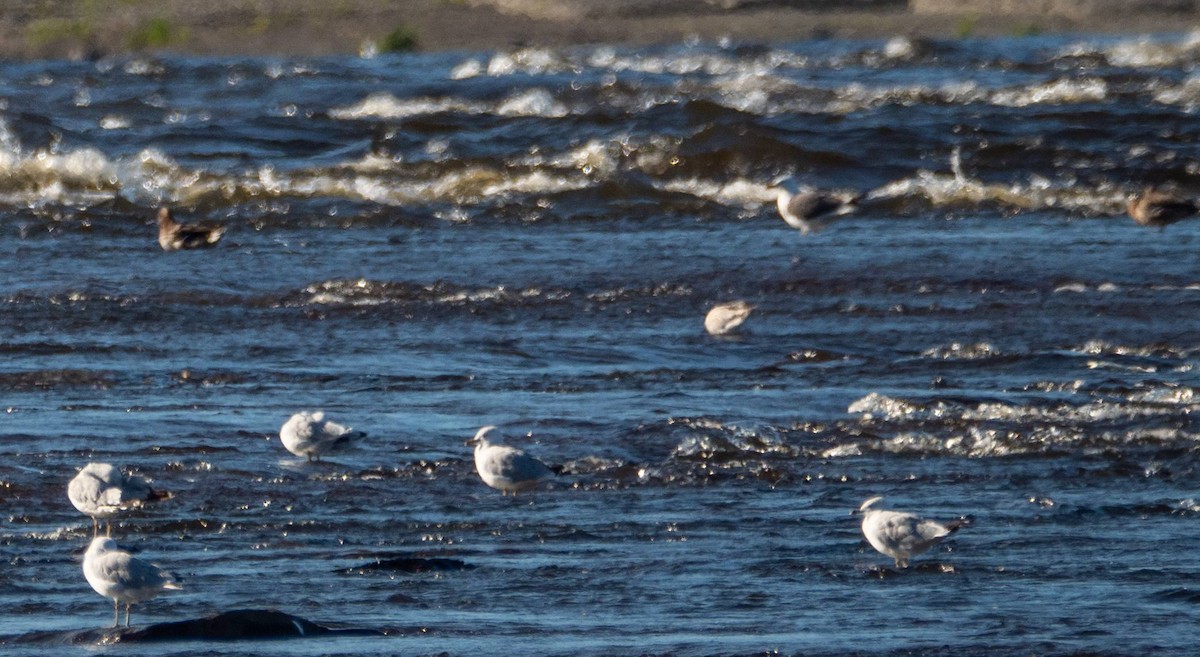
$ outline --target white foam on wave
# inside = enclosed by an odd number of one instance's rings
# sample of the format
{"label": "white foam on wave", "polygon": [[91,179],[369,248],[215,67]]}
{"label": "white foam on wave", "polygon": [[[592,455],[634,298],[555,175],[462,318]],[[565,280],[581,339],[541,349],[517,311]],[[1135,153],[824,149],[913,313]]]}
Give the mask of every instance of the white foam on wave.
{"label": "white foam on wave", "polygon": [[969,205],[993,203],[1025,210],[1060,208],[1103,214],[1117,214],[1123,211],[1125,195],[1123,191],[1109,183],[1090,188],[1069,182],[1055,182],[1039,176],[1032,176],[1024,183],[1017,182],[1006,184],[988,183],[965,176],[921,170],[911,177],[891,182],[870,193],[870,197],[878,199],[907,198],[924,198],[936,207],[960,204]]}
{"label": "white foam on wave", "polygon": [[872,86],[856,82],[837,89],[835,98],[822,107],[816,108],[823,112],[835,114],[846,114],[888,104],[910,105],[943,104],[963,105],[976,102],[986,102],[989,98],[988,90],[971,80],[945,82],[937,86],[923,85],[896,85]]}
{"label": "white foam on wave", "polygon": [[1105,100],[1108,96],[1108,86],[1105,80],[1097,78],[1085,78],[1079,79],[1061,78],[1056,80],[1031,86],[994,91],[991,95],[990,101],[997,105],[1012,107],[1025,107],[1033,105],[1058,105],[1097,102]]}
{"label": "white foam on wave", "polygon": [[1161,39],[1143,36],[1118,40],[1114,43],[1100,44],[1089,42],[1071,44],[1059,52],[1059,57],[1101,57],[1113,66],[1131,68],[1170,68],[1194,62],[1200,55],[1200,31],[1194,31],[1177,41],[1165,41]]}
{"label": "white foam on wave", "polygon": [[423,98],[401,99],[387,92],[378,92],[370,95],[355,104],[345,107],[331,109],[328,114],[335,119],[346,120],[377,119],[399,119],[448,112],[483,113],[487,110],[484,105],[472,104],[453,98]]}
{"label": "white foam on wave", "polygon": [[527,48],[509,52],[495,53],[486,64],[486,73],[490,76],[505,76],[517,74],[534,75],[541,75],[568,70],[568,65],[564,58],[552,50],[540,48]]}
{"label": "white foam on wave", "polygon": [[588,176],[599,177],[608,176],[616,171],[625,152],[622,147],[622,140],[609,141],[594,139],[565,152],[548,154],[537,151],[529,154],[517,161],[521,166],[576,170]]}
{"label": "white foam on wave", "polygon": [[468,59],[455,66],[450,73],[451,80],[463,80],[477,77],[483,74],[486,70],[484,64],[480,61],[476,59]]}
{"label": "white foam on wave", "polygon": [[401,119],[450,112],[457,112],[469,114],[484,114],[493,113],[501,116],[559,118],[569,115],[569,109],[545,89],[537,88],[514,93],[494,105],[448,97],[444,98],[421,98],[402,99],[386,92],[374,93],[352,105],[330,109],[329,116],[339,120],[388,119]]}
{"label": "white foam on wave", "polygon": [[569,115],[569,109],[562,103],[556,100],[548,90],[540,88],[534,88],[522,92],[518,92],[504,99],[496,108],[496,113],[502,116],[560,118]]}
{"label": "white foam on wave", "polygon": [[725,182],[692,178],[671,180],[654,183],[657,188],[664,191],[689,194],[728,205],[737,205],[752,209],[758,209],[765,203],[774,202],[778,193],[770,184],[759,181],[740,178]]}
{"label": "white foam on wave", "polygon": [[39,206],[49,204],[90,204],[110,199],[117,195],[122,185],[122,167],[96,148],[89,147],[59,151],[42,149],[28,153],[23,152],[8,129],[4,125],[0,151],[0,203],[22,206]]}
{"label": "white foam on wave", "polygon": [[847,413],[859,414],[868,419],[873,418],[879,418],[892,419],[910,416],[919,412],[920,408],[916,405],[906,401],[888,396],[876,392],[872,392],[851,403],[847,409]]}
{"label": "white foam on wave", "polygon": [[922,352],[922,356],[942,360],[978,360],[991,358],[1001,355],[1001,351],[989,342],[980,342],[967,344],[956,342],[946,345],[932,348]]}
{"label": "white foam on wave", "polygon": [[1181,106],[1189,112],[1194,112],[1200,109],[1200,76],[1192,75],[1175,85],[1160,83],[1153,88],[1153,95],[1156,102],[1167,105]]}
{"label": "white foam on wave", "polygon": [[1095,285],[1079,282],[1068,282],[1056,286],[1053,293],[1072,293],[1081,294],[1091,292],[1106,293],[1114,293],[1122,291],[1121,287],[1114,283],[1106,282]]}

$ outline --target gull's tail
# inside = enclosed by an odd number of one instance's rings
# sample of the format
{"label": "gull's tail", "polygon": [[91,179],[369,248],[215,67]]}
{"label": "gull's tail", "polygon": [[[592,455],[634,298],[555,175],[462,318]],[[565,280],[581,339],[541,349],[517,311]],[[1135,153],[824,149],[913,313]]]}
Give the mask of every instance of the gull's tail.
{"label": "gull's tail", "polygon": [[944,526],[947,529],[948,533],[955,533],[958,529],[971,526],[974,522],[974,518],[971,516],[963,516],[959,518],[945,523]]}
{"label": "gull's tail", "polygon": [[159,574],[166,579],[162,584],[162,588],[166,590],[183,590],[183,579],[168,571],[162,570]]}

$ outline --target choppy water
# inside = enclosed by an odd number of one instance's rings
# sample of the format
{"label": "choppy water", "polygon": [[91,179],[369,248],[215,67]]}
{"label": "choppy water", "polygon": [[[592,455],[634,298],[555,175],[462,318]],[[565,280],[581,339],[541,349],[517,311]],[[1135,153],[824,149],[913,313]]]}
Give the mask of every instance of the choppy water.
{"label": "choppy water", "polygon": [[[334,625],[383,629],[389,636],[290,642],[289,654],[605,655],[1192,654],[1198,608],[1196,399],[1200,286],[1197,225],[1142,230],[1121,214],[1124,195],[1152,182],[1200,193],[1200,37],[1066,38],[950,42],[805,42],[782,48],[695,43],[654,50],[598,49],[305,60],[149,59],[0,64],[0,418],[0,642],[12,656],[65,650],[52,634],[106,625],[112,606],[89,589],[78,566],[91,526],[66,500],[65,483],[89,460],[115,462],[150,478],[176,497],[120,524],[118,539],[183,576],[187,588],[134,608],[135,625],[188,618],[237,607],[272,607]],[[976,524],[899,575],[863,541],[850,510],[872,494],[939,517],[973,514]],[[510,440],[569,471],[545,490],[512,500],[481,485],[463,443],[482,424],[500,424]],[[824,190],[867,192],[863,210],[820,233],[799,236],[773,210],[771,181],[787,173]],[[275,433],[292,412],[316,407],[370,434],[366,448],[311,465],[284,452]],[[154,242],[153,208],[166,201],[186,217],[227,223],[228,236],[212,251],[163,254]],[[708,338],[700,326],[710,304],[735,297],[758,304],[741,339]],[[355,568],[393,556],[458,558],[470,568],[416,573]],[[186,644],[190,654],[253,655],[261,643]],[[124,646],[121,654],[150,654],[162,648]]]}

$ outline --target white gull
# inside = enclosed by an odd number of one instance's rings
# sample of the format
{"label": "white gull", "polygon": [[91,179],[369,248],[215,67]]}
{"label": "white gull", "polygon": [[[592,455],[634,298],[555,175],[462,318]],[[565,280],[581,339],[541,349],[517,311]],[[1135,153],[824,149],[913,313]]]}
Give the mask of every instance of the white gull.
{"label": "white gull", "polygon": [[282,443],[287,450],[296,456],[306,456],[309,461],[319,460],[322,455],[345,446],[355,440],[366,436],[365,432],[357,431],[325,419],[323,411],[310,412],[302,411],[295,414],[281,427],[279,435]]}
{"label": "white gull", "polygon": [[778,189],[776,203],[781,216],[787,224],[805,234],[822,228],[835,217],[852,212],[859,200],[859,196],[846,197],[809,190],[801,190],[793,179],[778,180]]}
{"label": "white gull", "polygon": [[737,329],[749,316],[754,307],[744,300],[737,300],[729,302],[721,303],[711,308],[705,318],[704,325],[707,332],[713,336],[725,335]]}
{"label": "white gull", "polygon": [[863,515],[862,531],[868,542],[879,552],[894,559],[897,568],[907,568],[909,559],[928,550],[947,536],[970,523],[968,519],[962,518],[946,522],[933,521],[912,513],[871,508],[885,498],[877,496],[866,500],[857,511]]}
{"label": "white gull", "polygon": [[554,471],[543,462],[519,449],[510,446],[490,443],[486,437],[497,429],[490,425],[481,428],[466,444],[474,447],[474,459],[477,472],[485,484],[506,494],[510,492],[514,494],[534,487],[541,481],[553,475]]}
{"label": "white gull", "polygon": [[84,555],[83,570],[85,578],[95,591],[104,597],[112,599],[114,603],[114,628],[119,625],[119,604],[125,604],[125,626],[130,627],[130,609],[133,604],[154,598],[165,590],[177,590],[183,588],[175,576],[158,566],[133,556],[119,548],[113,539],[106,537],[95,537]]}
{"label": "white gull", "polygon": [[106,522],[106,534],[111,536],[111,518],[119,513],[142,506],[145,502],[161,498],[166,496],[155,492],[144,478],[124,474],[110,463],[88,463],[68,484],[68,498],[76,509],[93,519],[93,536],[98,535],[98,519],[103,518]]}

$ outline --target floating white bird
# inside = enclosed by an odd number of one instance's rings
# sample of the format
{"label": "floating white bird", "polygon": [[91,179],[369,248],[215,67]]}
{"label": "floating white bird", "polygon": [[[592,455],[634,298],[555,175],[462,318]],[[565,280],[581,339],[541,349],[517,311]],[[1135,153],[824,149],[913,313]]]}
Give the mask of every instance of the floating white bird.
{"label": "floating white bird", "polygon": [[877,551],[894,559],[897,568],[907,568],[909,559],[926,551],[960,528],[970,524],[969,519],[963,518],[942,523],[923,518],[911,513],[871,508],[885,498],[877,496],[866,500],[858,510],[863,516],[862,531],[867,540]]}
{"label": "floating white bird", "polygon": [[474,437],[465,442],[470,446],[474,446],[474,460],[478,474],[485,484],[506,494],[510,492],[514,494],[534,487],[542,480],[553,475],[554,471],[543,462],[519,449],[510,446],[490,443],[487,439],[487,435],[496,430],[496,426],[485,426],[478,430]]}
{"label": "floating white bird", "polygon": [[68,484],[68,498],[76,509],[93,519],[93,536],[98,535],[99,524],[98,519],[103,518],[106,522],[106,535],[111,535],[111,518],[119,513],[142,506],[145,502],[165,498],[165,494],[154,491],[144,478],[124,474],[112,465],[105,463],[88,463]]}
{"label": "floating white bird", "polygon": [[185,249],[193,249],[211,246],[217,243],[226,231],[225,227],[212,224],[200,223],[182,224],[176,221],[170,208],[166,207],[160,207],[157,217],[158,231],[158,241],[163,251],[171,251]]}
{"label": "floating white bird", "polygon": [[786,179],[778,182],[777,205],[780,214],[787,224],[805,234],[824,227],[825,223],[834,217],[847,214],[855,208],[859,200],[859,196],[845,197],[808,190],[803,192],[794,180]]}
{"label": "floating white bird", "polygon": [[281,428],[279,433],[282,444],[291,453],[298,456],[306,456],[309,461],[320,460],[322,455],[348,445],[349,443],[366,435],[364,431],[357,431],[325,419],[323,411],[310,412],[302,411],[292,416]]}
{"label": "floating white bird", "polygon": [[741,325],[749,316],[754,307],[742,299],[729,302],[717,304],[707,313],[704,323],[705,328],[708,333],[715,336],[725,335],[733,331]]}
{"label": "floating white bird", "polygon": [[113,539],[106,537],[95,537],[84,555],[83,572],[87,581],[97,593],[114,601],[114,627],[119,626],[119,604],[125,604],[125,626],[130,627],[130,609],[133,604],[154,598],[165,590],[177,590],[183,588],[176,577],[158,566],[135,557],[119,548]]}

